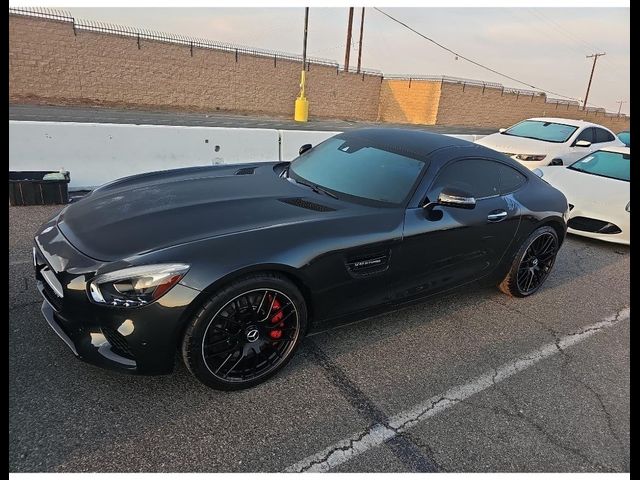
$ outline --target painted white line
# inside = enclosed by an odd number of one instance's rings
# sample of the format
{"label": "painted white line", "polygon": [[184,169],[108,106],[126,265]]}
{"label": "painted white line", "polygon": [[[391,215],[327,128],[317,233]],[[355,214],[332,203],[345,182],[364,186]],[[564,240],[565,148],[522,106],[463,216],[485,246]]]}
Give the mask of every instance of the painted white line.
{"label": "painted white line", "polygon": [[11,266],[27,264],[33,263],[34,262],[30,259],[28,260],[9,260],[9,266]]}
{"label": "painted white line", "polygon": [[362,431],[296,463],[285,469],[285,472],[326,472],[339,465],[346,462],[370,449],[380,445],[394,436],[480,392],[530,367],[547,358],[559,353],[564,349],[581,342],[603,329],[629,318],[631,308],[625,308],[616,314],[583,329],[576,333],[560,337],[556,343],[550,343],[520,358],[499,366],[495,370],[489,371],[466,384],[452,388],[441,394],[433,397],[391,417],[387,426],[378,424],[366,431]]}

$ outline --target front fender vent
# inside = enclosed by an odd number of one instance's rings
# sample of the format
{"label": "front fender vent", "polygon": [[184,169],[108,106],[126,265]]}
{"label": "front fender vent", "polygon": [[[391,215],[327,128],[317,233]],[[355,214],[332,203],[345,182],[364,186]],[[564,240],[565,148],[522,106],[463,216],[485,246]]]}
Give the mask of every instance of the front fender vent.
{"label": "front fender vent", "polygon": [[321,212],[326,212],[335,211],[335,209],[330,207],[307,200],[303,198],[286,198],[282,199],[279,199],[281,202],[298,207],[310,210]]}
{"label": "front fender vent", "polygon": [[250,175],[254,174],[256,167],[244,167],[239,169],[233,174],[236,175]]}

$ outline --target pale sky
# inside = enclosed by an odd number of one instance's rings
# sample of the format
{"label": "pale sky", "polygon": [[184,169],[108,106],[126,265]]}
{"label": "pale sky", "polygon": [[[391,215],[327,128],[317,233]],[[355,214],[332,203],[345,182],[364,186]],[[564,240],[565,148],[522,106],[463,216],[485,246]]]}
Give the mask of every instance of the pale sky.
{"label": "pale sky", "polygon": [[[499,71],[538,87],[580,99],[584,97],[593,59],[584,58],[588,54],[606,52],[606,56],[598,58],[588,103],[617,113],[619,100],[627,101],[622,107],[622,113],[629,113],[630,77],[630,10],[625,8],[395,8],[385,7],[385,11],[417,30],[463,55]],[[66,8],[76,18],[89,19],[200,37],[212,40],[292,53],[301,55],[304,8]],[[498,82],[510,87],[527,88],[475,66],[444,51],[371,8],[366,8],[363,46],[363,67],[379,70],[387,74],[444,75]],[[330,59],[343,65],[347,28],[348,8],[311,7],[309,19],[308,55]],[[351,64],[356,65],[360,15],[360,9],[356,7],[354,17]]]}

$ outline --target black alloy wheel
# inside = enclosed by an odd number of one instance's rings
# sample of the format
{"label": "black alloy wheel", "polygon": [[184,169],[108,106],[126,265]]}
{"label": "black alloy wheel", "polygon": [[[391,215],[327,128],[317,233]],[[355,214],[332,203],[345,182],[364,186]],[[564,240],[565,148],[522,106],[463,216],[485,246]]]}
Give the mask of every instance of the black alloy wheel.
{"label": "black alloy wheel", "polygon": [[516,255],[513,263],[507,275],[498,286],[503,292],[516,297],[526,297],[536,292],[547,279],[553,267],[559,248],[558,236],[553,228],[545,226],[537,229],[524,243]]}
{"label": "black alloy wheel", "polygon": [[274,374],[288,362],[306,330],[306,310],[302,296],[297,289],[284,278],[269,274],[255,275],[231,285],[212,297],[196,316],[188,329],[183,342],[183,356],[188,367],[201,381],[213,387],[228,390],[246,388],[262,382]]}

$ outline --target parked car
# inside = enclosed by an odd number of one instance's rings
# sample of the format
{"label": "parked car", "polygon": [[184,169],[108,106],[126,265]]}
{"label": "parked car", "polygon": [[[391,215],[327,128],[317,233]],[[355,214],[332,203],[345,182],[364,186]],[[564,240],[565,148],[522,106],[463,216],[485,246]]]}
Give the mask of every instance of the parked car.
{"label": "parked car", "polygon": [[475,142],[479,144],[501,152],[519,162],[527,168],[532,169],[549,165],[568,165],[587,154],[601,148],[624,145],[610,130],[600,125],[580,120],[544,117],[527,119],[507,129],[502,129],[497,133],[486,136]]}
{"label": "parked car", "polygon": [[625,146],[630,147],[630,131],[622,131],[624,132],[619,132],[617,135],[618,139],[623,142]]}
{"label": "parked car", "polygon": [[570,211],[568,222],[568,232],[611,242],[626,244],[630,244],[630,147],[609,147],[589,154],[566,168],[559,169],[546,167],[533,171],[565,194],[569,202]]}
{"label": "parked car", "polygon": [[136,175],[100,187],[43,225],[35,237],[34,260],[37,284],[45,299],[41,310],[49,324],[78,357],[96,365],[139,374],[170,373],[177,351],[193,375],[208,386],[229,390],[250,387],[272,376],[290,360],[305,334],[413,302],[471,282],[492,283],[511,296],[524,297],[535,293],[547,279],[566,233],[567,201],[563,194],[514,161],[490,149],[459,139],[417,130],[365,129],[339,134],[312,148],[303,146],[301,155],[293,161],[188,168]]}

